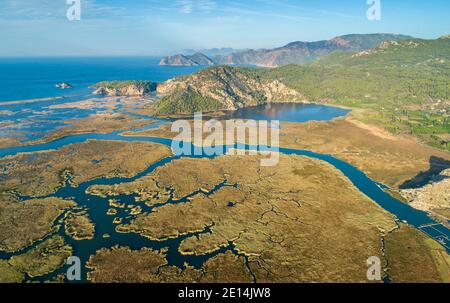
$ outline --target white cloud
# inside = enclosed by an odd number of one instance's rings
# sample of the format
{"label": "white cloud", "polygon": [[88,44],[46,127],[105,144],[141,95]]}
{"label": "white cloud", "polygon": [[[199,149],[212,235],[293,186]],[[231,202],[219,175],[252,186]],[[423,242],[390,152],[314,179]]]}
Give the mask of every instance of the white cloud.
{"label": "white cloud", "polygon": [[177,0],[178,11],[184,14],[190,14],[196,11],[209,13],[217,8],[217,4],[215,1],[211,0]]}
{"label": "white cloud", "polygon": [[189,14],[193,12],[193,2],[188,0],[179,0],[177,1],[180,7],[180,12],[184,14]]}

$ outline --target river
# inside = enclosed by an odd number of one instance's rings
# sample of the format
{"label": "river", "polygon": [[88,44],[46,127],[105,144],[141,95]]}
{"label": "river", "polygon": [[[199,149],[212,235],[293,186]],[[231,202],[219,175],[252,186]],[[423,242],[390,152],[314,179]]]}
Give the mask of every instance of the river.
{"label": "river", "polygon": [[[238,254],[231,242],[229,245],[207,255],[195,256],[184,256],[179,253],[178,248],[183,240],[194,235],[209,233],[212,226],[206,227],[203,231],[163,241],[153,241],[134,233],[116,233],[112,217],[107,215],[109,198],[104,198],[87,194],[86,189],[93,185],[110,185],[131,182],[151,173],[156,169],[181,157],[172,156],[164,159],[152,165],[142,172],[131,178],[101,178],[82,183],[77,187],[73,187],[68,183],[51,196],[61,198],[74,199],[78,205],[87,209],[90,217],[96,225],[95,239],[86,241],[76,241],[67,236],[60,221],[56,223],[61,228],[56,232],[63,236],[72,247],[76,256],[80,257],[82,264],[86,264],[88,258],[101,248],[110,248],[117,245],[130,247],[132,250],[147,247],[157,250],[168,247],[167,258],[168,264],[183,268],[185,262],[199,269],[205,261],[218,254],[228,251]],[[399,219],[406,222],[422,231],[440,243],[450,252],[450,230],[432,219],[424,212],[415,209],[399,201],[384,191],[378,183],[370,179],[366,174],[349,164],[330,155],[315,153],[310,151],[284,148],[280,148],[280,152],[287,155],[299,155],[321,160],[331,164],[344,174],[359,190]],[[118,131],[107,134],[100,134],[94,133],[69,136],[45,144],[23,146],[0,149],[0,157],[10,156],[26,152],[35,152],[61,148],[70,144],[81,143],[93,139],[97,140],[150,142],[172,147],[172,140],[163,138],[141,137],[127,137]],[[295,108],[301,111],[308,109],[314,113],[321,112],[329,113],[330,109],[319,105],[309,106],[299,105]],[[66,268],[62,266],[59,270],[44,276],[27,280],[32,281],[45,281],[65,272]],[[43,241],[39,241],[26,249],[12,254],[0,253],[0,259],[6,259],[30,250]],[[134,203],[134,195],[114,197],[127,206]],[[227,151],[231,148],[260,149],[265,147],[257,146],[239,146],[224,146],[223,151]],[[158,127],[162,124],[169,122],[165,120],[158,120],[158,123],[136,129],[137,131]],[[195,192],[182,199],[175,201],[171,200],[167,203],[189,203],[189,198],[199,192]],[[233,184],[227,184],[226,180],[207,194],[211,194],[225,186],[237,186]],[[260,107],[256,112],[258,119],[269,118]],[[270,118],[282,119],[284,114],[273,114],[273,108],[269,108]],[[118,214],[126,223],[129,219],[128,214],[123,211]],[[160,206],[156,205],[152,207],[143,207],[143,211],[147,213]],[[348,111],[344,111],[330,117],[345,115]],[[86,270],[83,270],[82,281],[86,281]],[[288,105],[283,105],[280,112],[284,112]],[[246,109],[245,118],[251,117]],[[206,158],[206,155],[200,155],[195,158]],[[111,237],[103,238],[103,234],[107,234]],[[288,116],[292,117],[290,108]],[[145,117],[154,121],[153,117]],[[323,120],[329,120],[328,116]],[[316,120],[310,116],[310,120]]]}

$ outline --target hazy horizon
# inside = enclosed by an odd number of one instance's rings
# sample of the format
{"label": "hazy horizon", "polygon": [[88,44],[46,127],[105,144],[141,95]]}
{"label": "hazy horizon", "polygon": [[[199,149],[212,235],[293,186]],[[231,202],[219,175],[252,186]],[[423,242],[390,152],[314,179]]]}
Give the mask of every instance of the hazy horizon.
{"label": "hazy horizon", "polygon": [[[53,54],[45,55],[46,54],[36,55],[31,54],[29,55],[0,55],[0,58],[8,59],[9,58],[30,58],[28,59],[37,58],[93,58],[124,57],[136,57],[161,58],[169,55],[180,54],[185,54],[186,51],[197,51],[217,49],[225,49],[230,48],[237,51],[243,51],[252,49],[257,50],[256,48],[252,48],[238,49],[230,47],[225,46],[223,47],[214,47],[206,49],[185,49],[170,51],[165,53],[157,54],[92,54],[94,55],[86,54],[79,54],[57,55],[51,55]],[[358,34],[364,35],[377,34],[394,34],[405,35],[402,33],[349,33],[340,36]],[[320,40],[312,40],[308,41],[302,40],[293,40],[278,46],[273,47],[282,47],[290,43],[302,41],[303,42],[311,42],[322,41]],[[427,38],[417,37],[413,37],[413,38],[429,40],[427,39],[438,39],[446,34],[437,37]],[[334,36],[327,39],[323,40],[329,40],[339,36]],[[258,48],[261,49],[271,49],[269,48]]]}
{"label": "hazy horizon", "polygon": [[380,20],[374,21],[367,18],[367,12],[374,4],[367,4],[367,0],[345,0],[341,1],[323,0],[308,1],[294,0],[253,0],[240,3],[230,0],[178,0],[169,2],[160,0],[123,1],[119,0],[81,0],[81,21],[69,21],[66,15],[70,7],[65,0],[5,0],[0,3],[0,39],[4,42],[0,51],[0,57],[103,57],[152,56],[157,57],[181,52],[186,49],[198,50],[216,48],[255,49],[280,47],[295,41],[312,41],[327,40],[337,36],[350,34],[389,33],[408,35],[424,39],[434,39],[450,33],[450,21],[446,14],[450,9],[450,2],[445,0],[423,1],[391,0],[381,0]]}

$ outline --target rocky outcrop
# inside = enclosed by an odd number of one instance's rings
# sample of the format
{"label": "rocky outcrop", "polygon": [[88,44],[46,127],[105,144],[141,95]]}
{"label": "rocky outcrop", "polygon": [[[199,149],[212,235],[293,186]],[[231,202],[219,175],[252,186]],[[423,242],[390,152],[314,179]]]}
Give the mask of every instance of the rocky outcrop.
{"label": "rocky outcrop", "polygon": [[143,96],[148,95],[156,90],[156,83],[149,81],[106,81],[95,84],[91,87],[96,90],[92,93],[97,95],[116,96]]}
{"label": "rocky outcrop", "polygon": [[210,66],[214,65],[214,62],[210,58],[205,55],[201,53],[196,53],[194,54],[189,56],[180,54],[163,58],[160,62],[160,65],[165,66]]}
{"label": "rocky outcrop", "polygon": [[74,87],[71,84],[64,82],[57,84],[56,87],[62,89],[70,89]]}
{"label": "rocky outcrop", "polygon": [[[201,106],[192,107],[196,110],[204,110],[211,103],[218,104],[221,106],[215,106],[216,109],[231,110],[268,103],[281,102],[300,102],[306,100],[301,94],[294,90],[289,88],[278,80],[271,81],[263,79],[254,71],[250,69],[237,68],[224,66],[220,66],[201,71],[190,76],[178,77],[170,80],[158,85],[157,92],[162,98],[160,102],[160,108],[171,109],[171,114],[178,113],[178,109],[179,105],[192,99],[203,98]],[[189,92],[189,95],[183,94],[183,92]]]}
{"label": "rocky outcrop", "polygon": [[435,177],[435,180],[424,186],[420,188],[416,189],[409,189],[401,190],[402,196],[409,202],[411,206],[417,209],[425,211],[429,211],[435,209],[441,209],[450,208],[450,168],[442,172],[439,176]]}

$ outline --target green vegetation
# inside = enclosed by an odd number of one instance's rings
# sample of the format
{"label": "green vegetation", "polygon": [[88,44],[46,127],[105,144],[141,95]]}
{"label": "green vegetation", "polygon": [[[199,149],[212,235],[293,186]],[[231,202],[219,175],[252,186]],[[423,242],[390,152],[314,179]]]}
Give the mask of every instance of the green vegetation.
{"label": "green vegetation", "polygon": [[252,279],[251,275],[245,264],[245,259],[241,256],[235,256],[230,252],[219,254],[205,262],[199,270],[187,265],[184,269],[173,266],[167,264],[166,256],[164,251],[154,251],[150,249],[144,248],[140,250],[132,250],[126,247],[114,247],[111,249],[105,249],[98,250],[96,254],[90,257],[87,267],[93,270],[88,273],[88,280],[95,283],[206,283],[232,283],[245,282],[250,283]]}
{"label": "green vegetation", "polygon": [[298,92],[287,87],[279,81],[268,81],[262,78],[257,70],[253,69],[240,68],[227,66],[220,66],[206,69],[189,76],[177,77],[158,86],[158,93],[163,97],[157,105],[157,114],[170,114],[191,113],[195,111],[232,110],[244,107],[254,106],[281,100],[286,101],[299,101],[302,97]]}
{"label": "green vegetation", "polygon": [[121,89],[126,88],[130,86],[134,86],[139,89],[143,89],[151,91],[155,91],[156,89],[157,84],[153,82],[144,80],[125,80],[123,81],[105,81],[97,83],[93,85],[92,84],[92,88],[99,89],[97,88],[114,89]]}
{"label": "green vegetation", "polygon": [[342,39],[349,43],[353,48],[366,49],[372,48],[384,42],[393,40],[397,41],[399,40],[414,39],[410,36],[391,34],[350,34],[342,36],[336,38],[342,40]]}
{"label": "green vegetation", "polygon": [[[162,203],[151,212],[139,214],[134,218],[117,226],[116,231],[123,233],[138,233],[150,239],[159,241],[203,231],[209,226],[208,232],[190,236],[182,241],[179,251],[184,255],[205,255],[233,243],[240,256],[247,256],[247,269],[242,266],[242,259],[231,256],[220,262],[211,259],[205,264],[204,271],[216,272],[206,281],[235,282],[247,282],[252,279],[249,270],[257,282],[301,282],[314,281],[333,282],[366,282],[366,256],[381,255],[381,232],[394,229],[396,225],[394,219],[350,184],[347,178],[334,168],[324,162],[304,157],[281,155],[279,165],[272,167],[260,167],[260,157],[249,156],[221,157],[213,159],[193,159],[185,158],[174,161],[137,180],[117,185],[95,186],[98,194],[107,193],[115,196],[131,192],[139,194],[138,199],[146,197],[152,202],[158,200]],[[100,282],[106,282],[102,277],[116,279],[120,277],[129,283],[149,274],[153,271],[134,263],[129,268],[130,260],[138,260],[139,252],[121,257],[105,251],[89,262],[94,270],[90,278]],[[170,199],[179,201],[188,196],[192,197],[185,203],[164,203]],[[228,185],[217,189],[225,180]],[[190,282],[189,277],[184,277],[183,282]],[[191,196],[201,188],[201,193]],[[173,189],[170,193],[166,193],[167,189]],[[189,274],[189,269],[182,274]]]}
{"label": "green vegetation", "polygon": [[[143,170],[153,163],[171,154],[170,149],[165,146],[141,142],[89,141],[84,143],[68,145],[58,150],[51,150],[32,155],[28,154],[22,154],[12,157],[0,159],[0,166],[8,167],[8,173],[0,184],[0,190],[13,190],[23,195],[30,196],[43,196],[52,194],[65,183],[68,173],[72,174],[71,184],[76,185],[103,176],[132,176]],[[39,178],[36,178],[36,171],[39,171]],[[0,223],[3,215],[0,211]],[[0,203],[0,210],[4,206]]]}
{"label": "green vegetation", "polygon": [[389,263],[388,274],[394,283],[437,283],[441,282],[450,283],[450,258],[443,247],[437,242],[416,229],[407,225],[401,224],[399,229],[388,235],[385,240],[385,249],[386,257]]}
{"label": "green vegetation", "polygon": [[13,252],[20,250],[43,238],[54,230],[54,223],[58,217],[62,215],[66,209],[73,207],[76,204],[72,201],[55,198],[38,199],[19,202],[13,195],[3,194],[0,197],[0,251]]}
{"label": "green vegetation", "polygon": [[0,283],[19,283],[23,281],[24,277],[24,275],[15,269],[5,260],[0,260]]}
{"label": "green vegetation", "polygon": [[306,66],[291,65],[272,70],[259,69],[261,75],[270,79],[279,79],[288,86],[295,89],[305,95],[311,101],[323,102],[371,110],[362,120],[367,123],[383,127],[393,133],[405,133],[417,136],[430,145],[444,149],[450,150],[450,144],[447,136],[450,132],[449,108],[450,90],[450,39],[439,39],[437,40],[409,40],[398,42],[387,42],[374,49],[354,54],[337,52],[319,61]]}
{"label": "green vegetation", "polygon": [[70,212],[66,215],[65,220],[65,230],[68,235],[75,240],[93,240],[95,233],[95,226],[89,217],[88,213],[85,211],[80,212]]}
{"label": "green vegetation", "polygon": [[[215,67],[204,70],[191,76],[177,78],[177,82],[187,86],[180,86],[176,92],[165,96],[158,105],[159,113],[171,114],[196,110],[208,111],[218,107],[219,103],[229,99],[240,106],[250,106],[267,102],[275,102],[282,99],[276,92],[294,90],[302,95],[302,99],[290,93],[298,101],[305,100],[340,105],[353,108],[364,109],[364,114],[357,118],[365,123],[379,126],[394,134],[409,134],[420,138],[429,145],[450,151],[449,135],[450,131],[450,39],[445,38],[429,40],[415,39],[385,42],[375,48],[357,53],[343,52],[339,51],[307,65],[289,65],[274,69],[258,69],[223,67]],[[276,80],[288,87],[286,88],[278,86],[276,90],[271,90]],[[266,91],[271,91],[272,101],[267,96]],[[189,88],[185,93],[183,87]]]}
{"label": "green vegetation", "polygon": [[38,245],[30,251],[21,255],[12,257],[9,262],[12,266],[21,272],[28,274],[31,277],[38,277],[53,272],[62,265],[72,254],[72,249],[69,245],[65,244],[64,239],[60,236],[53,236],[53,237]]}
{"label": "green vegetation", "polygon": [[179,113],[190,113],[198,111],[210,111],[217,110],[222,108],[222,104],[216,100],[210,97],[205,97],[195,92],[188,88],[186,91],[178,90],[173,94],[169,96],[163,97],[158,104],[155,112],[159,115],[167,115]]}

